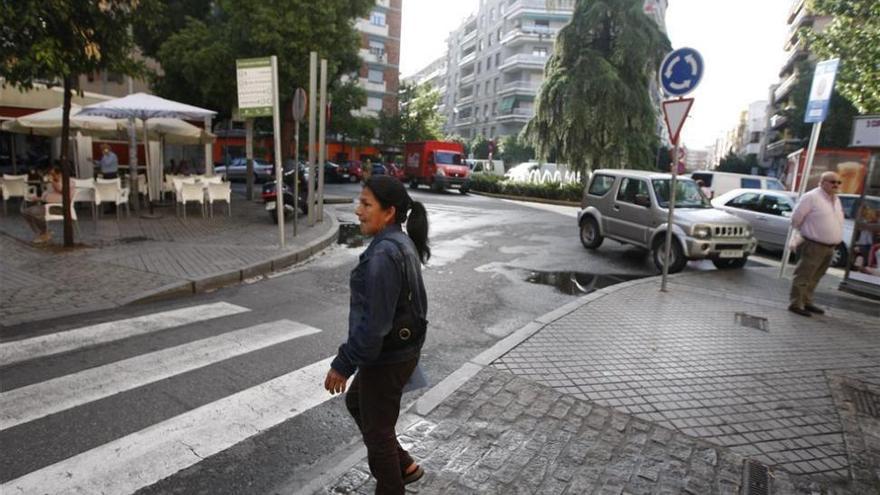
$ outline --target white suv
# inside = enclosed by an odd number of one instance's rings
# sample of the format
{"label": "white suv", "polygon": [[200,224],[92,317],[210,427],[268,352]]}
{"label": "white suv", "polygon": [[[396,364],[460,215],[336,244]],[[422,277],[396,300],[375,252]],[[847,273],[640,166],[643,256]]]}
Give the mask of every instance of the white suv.
{"label": "white suv", "polygon": [[[668,226],[668,203],[671,175],[647,171],[629,170],[596,170],[593,174],[584,194],[578,220],[581,241],[587,249],[597,249],[606,237],[650,250],[655,265],[662,270],[665,248],[665,237]],[[676,209],[672,228],[673,240],[670,256],[669,272],[674,273],[683,269],[688,260],[709,259],[720,269],[743,267],[758,245],[749,223],[737,217],[713,208],[693,180],[679,176],[676,188]]]}

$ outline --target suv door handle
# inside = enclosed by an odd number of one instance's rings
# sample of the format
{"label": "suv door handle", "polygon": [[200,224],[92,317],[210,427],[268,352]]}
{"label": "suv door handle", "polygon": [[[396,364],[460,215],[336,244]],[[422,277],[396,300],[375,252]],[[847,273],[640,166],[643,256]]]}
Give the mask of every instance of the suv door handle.
{"label": "suv door handle", "polygon": [[620,209],[619,205],[613,205],[612,208],[615,211],[620,211]]}

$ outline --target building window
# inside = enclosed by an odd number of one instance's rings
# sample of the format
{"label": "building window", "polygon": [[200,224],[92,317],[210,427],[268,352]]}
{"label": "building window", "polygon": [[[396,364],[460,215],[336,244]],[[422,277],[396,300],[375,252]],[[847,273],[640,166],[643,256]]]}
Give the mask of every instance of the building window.
{"label": "building window", "polygon": [[488,108],[488,104],[485,104],[483,107],[483,114],[486,120],[488,120],[489,116]]}
{"label": "building window", "polygon": [[483,49],[483,41],[481,38],[478,43],[478,51],[482,51]]}
{"label": "building window", "polygon": [[495,16],[495,9],[493,8],[491,9],[490,10],[490,20],[493,21],[494,21],[496,17]]}
{"label": "building window", "polygon": [[486,66],[487,72],[491,67],[492,57],[490,56],[488,56],[486,62]]}
{"label": "building window", "polygon": [[540,27],[549,28],[550,25],[549,20],[543,20],[538,19],[534,20],[534,25]]}
{"label": "building window", "polygon": [[369,52],[373,55],[377,57],[384,57],[385,53],[385,46],[384,42],[376,40],[369,40]]}
{"label": "building window", "polygon": [[370,23],[377,26],[386,26],[386,17],[384,12],[372,11],[370,17]]}
{"label": "building window", "polygon": [[497,38],[499,41],[500,42],[502,38],[503,35],[502,28],[499,27],[497,31]]}
{"label": "building window", "polygon": [[496,67],[499,65],[500,61],[500,57],[501,53],[499,52],[498,51],[495,55],[495,63]]}
{"label": "building window", "polygon": [[383,109],[383,103],[382,98],[378,97],[369,96],[367,99],[367,109],[378,111]]}
{"label": "building window", "polygon": [[480,60],[477,64],[476,74],[477,73],[479,74],[481,71],[482,63]]}
{"label": "building window", "polygon": [[490,33],[487,39],[488,39],[487,43],[490,48],[492,46],[493,38],[493,33]]}
{"label": "building window", "polygon": [[[497,114],[497,102],[493,102],[492,105],[492,116],[496,116]],[[494,130],[492,132],[494,135]]]}
{"label": "building window", "polygon": [[474,107],[474,113],[475,119],[477,119],[478,121],[480,114],[479,107]]}
{"label": "building window", "polygon": [[533,47],[533,53],[532,51],[533,56],[544,57],[546,57],[548,53],[546,47],[541,47],[535,46],[537,47]]}
{"label": "building window", "polygon": [[475,92],[474,96],[477,97],[480,95],[480,87],[478,83],[476,86],[475,84]]}
{"label": "building window", "polygon": [[375,69],[368,69],[368,81],[376,83],[380,83],[384,82],[384,75],[383,71]]}
{"label": "building window", "polygon": [[496,132],[496,128],[493,126],[490,131],[490,136],[495,136]]}
{"label": "building window", "polygon": [[488,95],[490,91],[490,81],[487,80],[485,83],[484,94]]}
{"label": "building window", "polygon": [[[493,82],[493,92],[496,92],[497,94],[499,82],[499,78],[495,78]],[[497,66],[497,62],[496,60],[496,64]]]}

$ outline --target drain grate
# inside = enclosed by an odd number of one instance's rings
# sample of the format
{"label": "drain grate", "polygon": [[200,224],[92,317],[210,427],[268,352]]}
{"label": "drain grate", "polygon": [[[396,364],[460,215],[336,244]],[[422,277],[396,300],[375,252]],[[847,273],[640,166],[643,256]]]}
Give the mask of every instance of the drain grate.
{"label": "drain grate", "polygon": [[768,322],[767,318],[746,314],[748,313],[737,312],[735,315],[735,322],[742,326],[756,329],[767,332],[769,331]]}
{"label": "drain grate", "polygon": [[876,418],[880,418],[880,395],[875,394],[862,389],[857,388],[850,386],[844,386],[847,392],[854,405],[857,412]]}
{"label": "drain grate", "polygon": [[119,244],[129,244],[149,241],[152,240],[148,237],[144,236],[134,236],[130,237],[123,237],[118,239]]}
{"label": "drain grate", "polygon": [[744,475],[745,479],[743,495],[770,495],[770,475],[767,466],[761,463],[751,460],[747,460],[744,467]]}

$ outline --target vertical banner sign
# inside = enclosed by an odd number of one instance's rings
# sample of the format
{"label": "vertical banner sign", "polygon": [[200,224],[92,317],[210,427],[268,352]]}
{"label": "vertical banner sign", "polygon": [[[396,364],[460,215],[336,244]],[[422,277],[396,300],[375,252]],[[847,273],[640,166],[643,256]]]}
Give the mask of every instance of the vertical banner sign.
{"label": "vertical banner sign", "polygon": [[238,101],[241,118],[247,118],[272,116],[273,104],[273,90],[272,85],[273,79],[271,57],[243,59],[236,60],[236,66]]}

